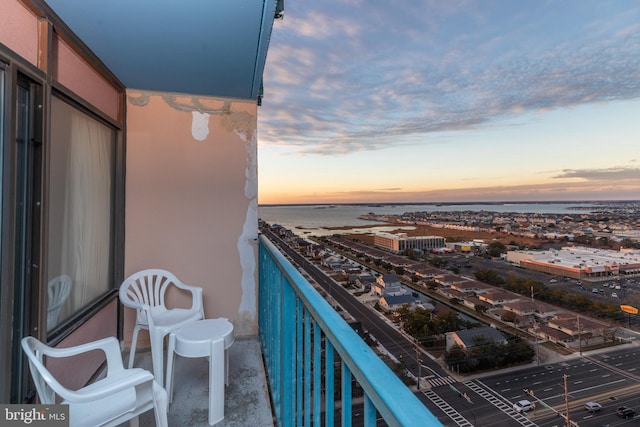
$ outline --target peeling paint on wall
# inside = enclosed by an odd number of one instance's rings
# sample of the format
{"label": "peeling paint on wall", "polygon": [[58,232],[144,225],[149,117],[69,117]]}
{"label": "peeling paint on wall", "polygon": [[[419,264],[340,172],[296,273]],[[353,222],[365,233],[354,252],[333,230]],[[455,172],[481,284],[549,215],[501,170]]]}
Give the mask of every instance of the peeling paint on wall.
{"label": "peeling paint on wall", "polygon": [[207,113],[203,113],[196,111],[192,111],[192,130],[191,128],[193,138],[199,141],[202,141],[206,139],[209,133],[209,121],[210,115]]}
{"label": "peeling paint on wall", "polygon": [[250,330],[256,321],[257,305],[256,301],[257,285],[255,280],[256,269],[255,246],[258,240],[257,226],[258,218],[257,187],[257,143],[254,131],[250,137],[242,131],[235,131],[245,143],[247,155],[245,174],[245,195],[249,200],[242,232],[239,237],[237,245],[242,269],[242,277],[241,281],[242,295],[239,309],[238,326],[240,330]]}

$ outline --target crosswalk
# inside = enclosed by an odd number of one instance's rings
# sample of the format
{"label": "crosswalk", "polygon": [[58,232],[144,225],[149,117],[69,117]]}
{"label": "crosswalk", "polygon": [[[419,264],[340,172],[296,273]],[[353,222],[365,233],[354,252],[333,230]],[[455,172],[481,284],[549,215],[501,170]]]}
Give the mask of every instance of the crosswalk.
{"label": "crosswalk", "polygon": [[454,384],[456,381],[453,377],[449,376],[445,377],[434,378],[428,379],[429,384],[433,387],[443,386],[445,385]]}
{"label": "crosswalk", "polygon": [[429,399],[437,406],[453,421],[460,427],[474,427],[474,425],[468,420],[458,412],[447,402],[431,390],[427,390],[422,392]]}

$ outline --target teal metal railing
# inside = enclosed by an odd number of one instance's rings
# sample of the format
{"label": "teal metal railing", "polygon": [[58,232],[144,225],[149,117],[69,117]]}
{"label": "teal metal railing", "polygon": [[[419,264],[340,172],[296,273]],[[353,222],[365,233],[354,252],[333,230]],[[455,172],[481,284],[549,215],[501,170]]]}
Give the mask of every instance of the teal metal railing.
{"label": "teal metal railing", "polygon": [[[353,418],[352,408],[363,403],[364,427],[376,426],[378,415],[390,426],[442,426],[438,420],[325,300],[265,235],[261,235],[259,249],[259,317],[260,337],[276,419],[279,426],[351,426]],[[355,394],[352,386],[353,378],[362,392],[362,396]],[[341,420],[334,420],[337,411]]]}

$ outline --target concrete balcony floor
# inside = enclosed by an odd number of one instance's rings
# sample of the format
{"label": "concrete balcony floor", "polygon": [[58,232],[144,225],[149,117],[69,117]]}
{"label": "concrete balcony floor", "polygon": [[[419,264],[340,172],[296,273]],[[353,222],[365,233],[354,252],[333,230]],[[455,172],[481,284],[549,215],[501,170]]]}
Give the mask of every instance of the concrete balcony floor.
{"label": "concrete balcony floor", "polygon": [[[229,349],[229,386],[225,387],[225,418],[215,427],[247,427],[270,427],[274,424],[260,345],[257,339],[237,339]],[[208,384],[209,366],[206,358],[184,358],[176,355],[175,360],[174,392],[173,401],[169,408],[168,423],[170,427],[203,427],[208,426],[208,415],[209,389]],[[140,367],[152,371],[151,350],[136,351],[135,367]],[[138,418],[140,427],[155,427],[153,412],[149,411]],[[124,361],[128,361],[128,353]]]}

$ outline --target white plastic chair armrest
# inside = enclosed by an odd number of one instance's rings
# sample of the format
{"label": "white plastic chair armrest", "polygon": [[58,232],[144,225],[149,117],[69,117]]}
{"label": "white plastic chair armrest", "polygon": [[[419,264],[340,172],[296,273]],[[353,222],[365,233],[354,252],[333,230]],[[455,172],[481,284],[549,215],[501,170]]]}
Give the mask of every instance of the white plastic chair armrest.
{"label": "white plastic chair armrest", "polygon": [[186,284],[181,282],[175,283],[178,288],[191,292],[192,296],[192,305],[191,310],[202,310],[203,306],[203,288]]}
{"label": "white plastic chair armrest", "polygon": [[144,383],[153,381],[154,377],[151,372],[138,368],[127,369],[126,375],[122,375],[118,382],[108,382],[109,376],[101,381],[107,381],[104,385],[88,390],[86,388],[75,391],[67,390],[64,395],[60,394],[63,399],[69,402],[78,403],[93,401],[108,397],[123,390],[137,386]]}
{"label": "white plastic chair armrest", "polygon": [[74,346],[60,348],[48,347],[43,345],[38,347],[36,350],[38,353],[57,358],[74,356],[80,354],[95,350],[102,350],[106,355],[108,360],[111,357],[121,361],[120,349],[118,340],[114,337],[107,337],[102,339]]}

